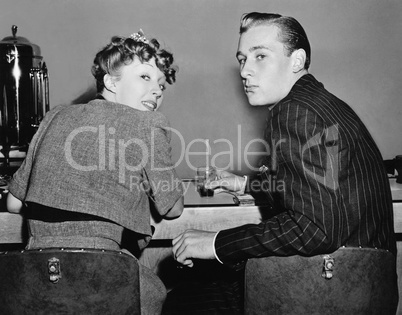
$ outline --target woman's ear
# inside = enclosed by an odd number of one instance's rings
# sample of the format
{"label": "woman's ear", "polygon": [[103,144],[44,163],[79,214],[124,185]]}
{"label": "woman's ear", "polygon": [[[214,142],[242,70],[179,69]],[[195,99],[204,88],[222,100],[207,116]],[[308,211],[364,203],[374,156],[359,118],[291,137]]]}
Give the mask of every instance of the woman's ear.
{"label": "woman's ear", "polygon": [[108,74],[105,74],[103,79],[105,88],[110,92],[115,93],[116,91],[116,86],[114,77]]}
{"label": "woman's ear", "polygon": [[304,67],[306,59],[306,54],[304,49],[297,49],[299,50],[295,50],[292,54],[293,62],[293,72],[296,73],[304,69]]}

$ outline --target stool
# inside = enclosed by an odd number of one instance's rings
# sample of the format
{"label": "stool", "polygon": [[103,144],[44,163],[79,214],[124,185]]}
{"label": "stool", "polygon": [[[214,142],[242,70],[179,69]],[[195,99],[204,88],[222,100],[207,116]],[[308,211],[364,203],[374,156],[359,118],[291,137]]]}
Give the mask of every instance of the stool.
{"label": "stool", "polygon": [[337,314],[365,314],[395,314],[398,303],[398,293],[396,267],[396,259],[394,255],[386,250],[368,248],[348,248],[342,247],[331,254],[308,257],[299,256],[254,258],[249,260],[246,265],[245,278],[245,314]]}
{"label": "stool", "polygon": [[13,251],[0,253],[0,314],[140,314],[139,273],[139,268],[137,260],[124,252],[93,249],[52,249]]}

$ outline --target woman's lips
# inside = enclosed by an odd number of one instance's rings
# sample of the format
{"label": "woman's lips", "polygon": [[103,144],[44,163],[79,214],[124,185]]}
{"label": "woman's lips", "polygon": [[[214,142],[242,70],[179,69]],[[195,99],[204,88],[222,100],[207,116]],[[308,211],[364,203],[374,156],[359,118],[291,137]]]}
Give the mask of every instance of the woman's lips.
{"label": "woman's lips", "polygon": [[146,101],[142,102],[142,105],[146,108],[151,111],[155,111],[157,107],[157,104],[155,102],[149,101]]}

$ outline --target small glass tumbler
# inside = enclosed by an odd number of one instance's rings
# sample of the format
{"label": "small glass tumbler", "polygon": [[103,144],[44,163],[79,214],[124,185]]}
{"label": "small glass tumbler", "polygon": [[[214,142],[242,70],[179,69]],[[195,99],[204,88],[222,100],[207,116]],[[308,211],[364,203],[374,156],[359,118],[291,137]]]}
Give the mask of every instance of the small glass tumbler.
{"label": "small glass tumbler", "polygon": [[205,184],[211,181],[216,179],[216,170],[214,167],[210,166],[204,166],[202,167],[198,167],[197,170],[196,180],[197,188],[198,191],[202,197],[212,197],[214,194],[214,190],[205,188]]}

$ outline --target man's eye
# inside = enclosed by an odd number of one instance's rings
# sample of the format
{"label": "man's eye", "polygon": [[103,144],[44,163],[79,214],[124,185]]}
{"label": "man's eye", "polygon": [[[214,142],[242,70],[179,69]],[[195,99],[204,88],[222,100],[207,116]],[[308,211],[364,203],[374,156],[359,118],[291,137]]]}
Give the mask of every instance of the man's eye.
{"label": "man's eye", "polygon": [[245,63],[245,59],[238,59],[238,63],[241,65]]}
{"label": "man's eye", "polygon": [[259,60],[265,59],[264,58],[267,56],[265,54],[260,54],[255,57]]}
{"label": "man's eye", "polygon": [[142,78],[147,81],[151,80],[150,79],[150,76],[146,75],[141,75],[141,79]]}

